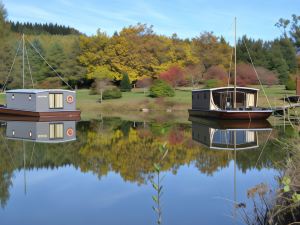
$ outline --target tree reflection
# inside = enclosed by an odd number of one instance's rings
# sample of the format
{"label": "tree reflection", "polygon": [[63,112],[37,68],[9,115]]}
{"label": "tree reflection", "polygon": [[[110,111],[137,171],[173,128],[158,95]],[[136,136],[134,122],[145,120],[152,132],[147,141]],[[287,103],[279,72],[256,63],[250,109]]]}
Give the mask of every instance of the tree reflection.
{"label": "tree reflection", "polygon": [[[35,143],[35,149],[33,153],[33,142],[25,142],[26,152],[26,169],[41,168],[46,168],[50,169],[70,165],[80,169],[83,172],[92,172],[99,178],[106,175],[111,171],[119,174],[124,180],[140,184],[146,183],[155,172],[153,165],[158,162],[161,156],[157,149],[164,143],[168,143],[168,153],[160,165],[161,171],[170,171],[175,174],[180,166],[192,164],[196,166],[200,172],[208,175],[212,175],[217,171],[228,166],[233,157],[233,153],[229,151],[217,151],[209,150],[201,145],[192,140],[190,125],[165,123],[160,121],[159,123],[148,123],[124,121],[117,118],[100,121],[81,122],[77,124],[77,141],[67,143],[51,144]],[[23,162],[22,141],[7,140],[1,137],[0,154],[0,198],[2,206],[4,207],[9,197],[9,189],[12,185],[11,181],[14,171],[23,169],[24,164]],[[270,142],[263,151],[258,164],[257,160],[262,152],[260,148],[253,150],[237,152],[237,167],[244,171],[254,168],[258,169],[267,168],[274,168],[279,165],[274,163],[286,156]],[[5,132],[5,128],[1,126],[0,131],[3,136]]]}

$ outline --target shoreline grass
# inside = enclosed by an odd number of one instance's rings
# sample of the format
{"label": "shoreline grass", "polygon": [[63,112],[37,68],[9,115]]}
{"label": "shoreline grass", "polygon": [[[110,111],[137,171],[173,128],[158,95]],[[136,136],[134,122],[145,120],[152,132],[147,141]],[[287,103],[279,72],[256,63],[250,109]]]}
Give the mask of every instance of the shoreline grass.
{"label": "shoreline grass", "polygon": [[[122,92],[122,98],[106,100],[101,103],[98,102],[100,95],[90,95],[90,89],[81,89],[77,90],[77,108],[81,110],[83,120],[98,118],[102,116],[124,116],[125,113],[127,118],[133,118],[137,117],[143,119],[150,117],[166,115],[165,116],[176,114],[180,115],[179,117],[187,118],[188,116],[187,110],[191,107],[192,100],[191,95],[192,87],[184,87],[175,89],[175,97],[167,97],[161,100],[149,97],[147,91],[145,94],[143,89],[134,88],[131,92]],[[285,95],[295,95],[295,91],[287,91],[283,85],[273,85],[272,87],[264,86],[264,89],[267,96],[272,107],[282,106],[284,104],[283,99]],[[268,103],[262,90],[260,90],[258,104],[260,106],[268,107]],[[0,104],[5,104],[5,94],[1,93],[0,96]],[[151,110],[147,113],[140,112],[140,108],[146,108]],[[167,109],[171,109],[171,112],[167,113]],[[252,87],[261,88],[258,86],[254,86]]]}

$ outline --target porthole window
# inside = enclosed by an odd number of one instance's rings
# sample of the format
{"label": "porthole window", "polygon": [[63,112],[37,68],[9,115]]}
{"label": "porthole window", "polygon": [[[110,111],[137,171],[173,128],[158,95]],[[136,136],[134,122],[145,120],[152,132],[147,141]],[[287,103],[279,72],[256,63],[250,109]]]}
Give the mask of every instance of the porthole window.
{"label": "porthole window", "polygon": [[30,93],[29,98],[30,101],[32,99],[32,95]]}
{"label": "porthole window", "polygon": [[15,99],[15,95],[13,93],[11,98],[12,98],[13,101]]}

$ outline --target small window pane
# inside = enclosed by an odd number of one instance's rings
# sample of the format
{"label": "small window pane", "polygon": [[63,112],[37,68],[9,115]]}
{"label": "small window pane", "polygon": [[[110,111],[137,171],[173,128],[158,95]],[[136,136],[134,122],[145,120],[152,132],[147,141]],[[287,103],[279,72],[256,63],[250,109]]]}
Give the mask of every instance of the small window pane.
{"label": "small window pane", "polygon": [[55,130],[54,125],[56,124],[50,124],[49,129],[49,135],[50,139],[54,139],[55,137],[55,133],[54,132]]}
{"label": "small window pane", "polygon": [[55,94],[55,108],[63,108],[63,95],[61,94]]}
{"label": "small window pane", "polygon": [[55,131],[55,134],[56,138],[63,138],[63,124],[54,124],[56,125],[55,129],[56,127]]}
{"label": "small window pane", "polygon": [[49,94],[49,108],[54,108],[54,94]]}
{"label": "small window pane", "polygon": [[49,94],[49,108],[53,109],[58,108],[63,108],[63,94],[59,93],[51,93],[53,94]]}
{"label": "small window pane", "polygon": [[52,139],[59,139],[63,138],[64,129],[63,124],[50,124],[49,127],[49,138]]}

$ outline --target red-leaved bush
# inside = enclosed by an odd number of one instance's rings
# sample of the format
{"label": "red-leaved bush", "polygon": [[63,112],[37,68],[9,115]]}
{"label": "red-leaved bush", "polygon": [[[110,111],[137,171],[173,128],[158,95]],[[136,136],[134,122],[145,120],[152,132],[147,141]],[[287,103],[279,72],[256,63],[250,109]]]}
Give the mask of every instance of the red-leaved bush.
{"label": "red-leaved bush", "polygon": [[171,66],[167,71],[163,72],[159,75],[159,79],[163,80],[170,84],[171,86],[175,87],[184,85],[186,83],[185,81],[184,72],[180,67],[175,65],[176,66]]}
{"label": "red-leaved bush", "polygon": [[136,83],[136,87],[139,88],[147,88],[151,86],[153,82],[152,78],[148,77],[144,77],[144,78],[137,81]]}
{"label": "red-leaved bush", "polygon": [[[244,63],[242,63],[237,65],[237,85],[242,86],[257,84],[258,84],[258,80],[256,76],[255,72],[252,66]],[[232,81],[233,79],[233,74],[232,76]]]}
{"label": "red-leaved bush", "polygon": [[204,75],[204,80],[216,80],[220,81],[220,84],[225,85],[227,84],[228,80],[228,75],[225,70],[222,66],[211,66]]}
{"label": "red-leaved bush", "polygon": [[267,85],[269,86],[274,85],[279,83],[279,81],[278,77],[276,73],[267,69],[263,67],[257,67],[256,70],[258,74],[260,81],[261,79],[262,84]]}
{"label": "red-leaved bush", "polygon": [[168,137],[168,141],[170,145],[177,145],[182,143],[184,139],[184,135],[183,130],[179,129],[172,129],[169,134]]}

